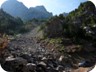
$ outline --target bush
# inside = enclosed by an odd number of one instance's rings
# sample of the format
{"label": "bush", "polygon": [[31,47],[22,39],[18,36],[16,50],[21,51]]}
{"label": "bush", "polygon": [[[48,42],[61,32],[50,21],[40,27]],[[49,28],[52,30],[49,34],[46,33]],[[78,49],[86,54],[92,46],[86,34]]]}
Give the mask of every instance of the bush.
{"label": "bush", "polygon": [[8,39],[8,36],[4,34],[2,34],[4,35],[0,34],[0,56],[2,52],[7,46],[9,41]]}

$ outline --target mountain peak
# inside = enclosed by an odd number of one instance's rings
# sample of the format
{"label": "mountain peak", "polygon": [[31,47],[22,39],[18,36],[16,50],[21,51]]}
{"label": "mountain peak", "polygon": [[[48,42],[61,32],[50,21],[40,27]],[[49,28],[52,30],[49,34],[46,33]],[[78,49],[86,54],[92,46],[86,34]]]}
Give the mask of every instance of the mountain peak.
{"label": "mountain peak", "polygon": [[21,18],[22,17],[22,13],[27,11],[29,9],[21,2],[16,1],[18,0],[8,0],[4,2],[1,6],[2,9],[9,14],[15,17],[20,17]]}
{"label": "mountain peak", "polygon": [[21,2],[20,2],[17,0],[8,0],[4,2],[1,6],[2,9],[9,14],[15,17],[19,17],[23,20],[29,20],[30,18],[30,20],[34,18],[48,18],[52,16],[52,13],[49,13],[43,5],[34,7],[30,7],[29,9]]}
{"label": "mountain peak", "polygon": [[41,6],[31,7],[30,6],[29,10],[33,10],[43,12],[47,12],[46,8],[42,5]]}
{"label": "mountain peak", "polygon": [[36,6],[35,9],[38,9],[40,11],[47,11],[43,5],[39,6]]}

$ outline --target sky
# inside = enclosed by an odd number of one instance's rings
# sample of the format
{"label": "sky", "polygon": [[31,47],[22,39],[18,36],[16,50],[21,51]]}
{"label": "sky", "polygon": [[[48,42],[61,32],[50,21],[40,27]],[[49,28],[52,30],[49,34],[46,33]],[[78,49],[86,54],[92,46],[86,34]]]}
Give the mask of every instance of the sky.
{"label": "sky", "polygon": [[[58,14],[57,15],[64,12],[68,13],[73,10],[79,6],[81,2],[88,1],[86,0],[17,0],[24,3],[23,4],[29,8],[30,7],[34,7],[40,5],[44,5],[47,10],[47,11],[52,12],[54,15]],[[5,0],[0,0],[0,7],[1,5],[4,1],[7,1]]]}
{"label": "sky", "polygon": [[[17,0],[24,3],[23,4],[29,8],[30,7],[34,7],[40,5],[44,5],[47,10],[48,11],[53,13],[54,15],[57,14],[57,15],[64,12],[68,13],[73,10],[77,8],[78,8],[78,7],[82,1],[83,2],[88,1],[86,0]],[[4,1],[7,1],[5,0],[0,0],[0,7],[1,5]],[[96,0],[92,0],[95,1],[96,4]]]}
{"label": "sky", "polygon": [[[53,13],[54,14],[59,14],[64,12],[68,12],[67,13],[73,10],[78,7],[78,5],[82,2],[87,1],[85,0],[20,0],[18,1],[23,1],[26,6],[29,7],[32,5],[33,6],[40,5],[44,5],[45,7],[48,11]],[[28,1],[28,5],[27,3]]]}

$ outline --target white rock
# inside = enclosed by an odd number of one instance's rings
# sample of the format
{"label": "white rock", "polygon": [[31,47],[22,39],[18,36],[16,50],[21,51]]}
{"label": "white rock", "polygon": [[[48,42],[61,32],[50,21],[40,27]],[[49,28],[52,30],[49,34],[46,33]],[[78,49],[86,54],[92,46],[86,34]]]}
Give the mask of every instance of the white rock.
{"label": "white rock", "polygon": [[80,66],[82,66],[85,62],[86,61],[83,61],[77,64]]}
{"label": "white rock", "polygon": [[32,63],[28,63],[27,66],[36,66],[36,64]]}
{"label": "white rock", "polygon": [[47,60],[47,58],[45,57],[43,57],[42,60]]}
{"label": "white rock", "polygon": [[64,56],[60,56],[59,61],[62,61],[64,58]]}
{"label": "white rock", "polygon": [[42,65],[46,67],[47,66],[44,62],[40,62],[39,65]]}

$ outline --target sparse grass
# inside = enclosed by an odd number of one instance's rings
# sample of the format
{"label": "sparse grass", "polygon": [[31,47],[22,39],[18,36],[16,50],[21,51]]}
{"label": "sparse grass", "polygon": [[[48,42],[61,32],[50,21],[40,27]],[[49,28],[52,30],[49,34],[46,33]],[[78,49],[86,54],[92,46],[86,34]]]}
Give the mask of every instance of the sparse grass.
{"label": "sparse grass", "polygon": [[61,45],[59,50],[60,52],[64,52],[64,47],[65,49],[64,45]]}
{"label": "sparse grass", "polygon": [[4,34],[5,35],[1,35],[0,33],[0,54],[1,54],[3,50],[7,47],[8,43],[9,43],[8,36]]}
{"label": "sparse grass", "polygon": [[0,37],[0,50],[4,49],[8,44],[9,41],[7,35],[4,34],[4,35]]}
{"label": "sparse grass", "polygon": [[62,38],[51,38],[49,41],[49,43],[54,44],[61,44],[62,42]]}

